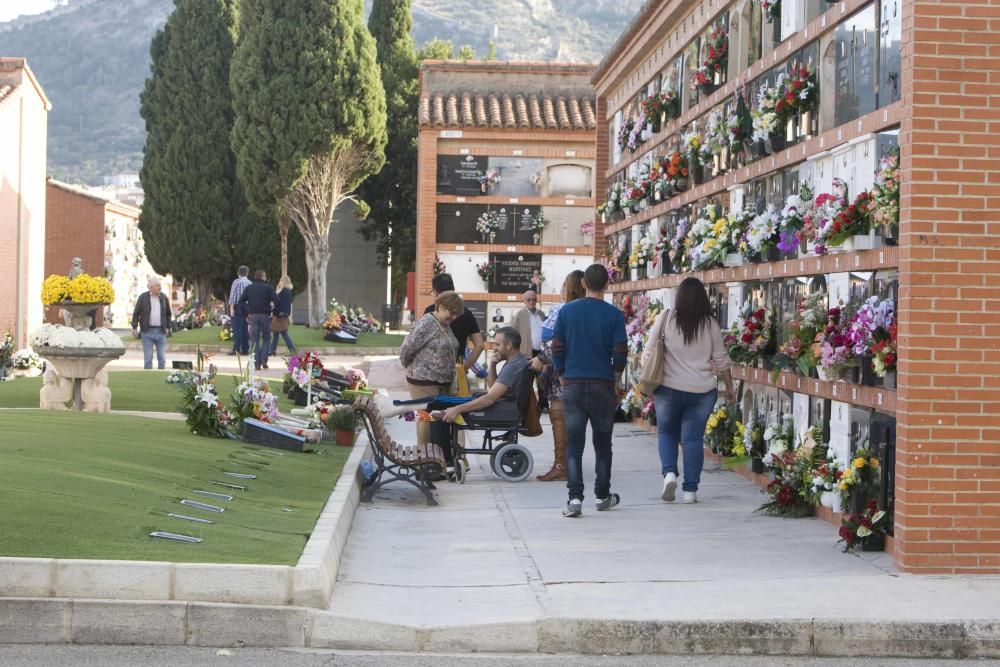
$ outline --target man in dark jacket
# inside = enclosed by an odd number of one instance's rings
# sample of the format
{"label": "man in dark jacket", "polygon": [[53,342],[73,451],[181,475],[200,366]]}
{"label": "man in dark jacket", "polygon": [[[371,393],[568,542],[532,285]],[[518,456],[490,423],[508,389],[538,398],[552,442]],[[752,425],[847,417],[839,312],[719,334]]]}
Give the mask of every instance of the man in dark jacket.
{"label": "man in dark jacket", "polygon": [[267,281],[266,271],[259,270],[254,273],[254,282],[245,288],[240,300],[248,319],[250,344],[250,353],[254,356],[255,370],[268,369],[268,356],[271,339],[271,318],[277,299],[274,288]]}
{"label": "man in dark jacket", "polygon": [[144,369],[152,369],[152,357],[154,345],[156,350],[158,366],[161,370],[165,368],[165,349],[166,337],[170,335],[171,329],[171,310],[167,296],[161,293],[161,284],[159,278],[153,277],[148,280],[149,290],[138,297],[131,320],[132,334],[137,337],[141,337],[144,355]]}

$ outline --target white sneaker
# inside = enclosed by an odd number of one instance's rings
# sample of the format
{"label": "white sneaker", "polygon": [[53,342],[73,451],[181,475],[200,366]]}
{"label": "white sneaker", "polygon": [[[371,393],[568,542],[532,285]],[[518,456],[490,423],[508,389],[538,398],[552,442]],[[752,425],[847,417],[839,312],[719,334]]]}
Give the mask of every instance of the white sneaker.
{"label": "white sneaker", "polygon": [[670,472],[664,475],[661,495],[661,499],[665,501],[674,501],[677,484],[677,474]]}
{"label": "white sneaker", "polygon": [[683,492],[683,504],[693,504],[698,502],[697,499],[696,492]]}

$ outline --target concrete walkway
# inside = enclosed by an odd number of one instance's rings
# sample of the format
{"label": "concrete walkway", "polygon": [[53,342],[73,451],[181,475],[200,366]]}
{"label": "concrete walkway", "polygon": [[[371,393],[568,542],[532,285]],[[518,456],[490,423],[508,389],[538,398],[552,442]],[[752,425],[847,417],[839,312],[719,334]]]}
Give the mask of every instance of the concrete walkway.
{"label": "concrete walkway", "polygon": [[[781,519],[753,513],[766,497],[747,480],[714,464],[706,467],[697,505],[661,502],[655,438],[642,429],[624,423],[616,427],[613,490],[622,495],[622,505],[608,512],[594,512],[592,491],[593,463],[590,447],[584,456],[587,497],[581,519],[565,519],[559,514],[566,497],[564,483],[500,482],[489,470],[487,457],[471,457],[472,468],[466,485],[438,484],[439,507],[426,507],[418,491],[397,482],[378,492],[373,503],[359,507],[329,609],[334,616],[410,628],[452,628],[456,636],[505,624],[535,623],[558,635],[553,622],[565,621],[575,629],[565,638],[571,650],[621,651],[646,647],[635,623],[795,622],[795,628],[845,620],[904,623],[988,622],[993,650],[1000,650],[1000,577],[918,577],[895,572],[886,553],[842,554],[834,526],[818,519]],[[548,427],[543,437],[523,440],[535,454],[535,474],[546,471],[553,458]],[[607,627],[589,639],[577,635],[587,623],[616,623],[625,636],[609,637]],[[387,424],[397,441],[413,441],[413,425],[394,419]],[[787,641],[815,642],[814,636],[796,638],[790,628]]]}

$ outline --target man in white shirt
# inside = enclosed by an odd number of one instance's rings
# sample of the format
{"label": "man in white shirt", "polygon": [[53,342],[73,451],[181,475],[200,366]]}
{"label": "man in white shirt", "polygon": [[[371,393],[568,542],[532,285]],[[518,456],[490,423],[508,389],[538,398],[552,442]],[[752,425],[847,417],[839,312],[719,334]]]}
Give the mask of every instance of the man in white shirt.
{"label": "man in white shirt", "polygon": [[171,310],[166,295],[161,293],[161,284],[159,278],[154,276],[148,280],[149,290],[138,297],[131,321],[133,335],[141,338],[144,355],[144,369],[151,369],[153,349],[156,349],[158,366],[161,370],[165,368],[165,351],[166,337],[170,335]]}

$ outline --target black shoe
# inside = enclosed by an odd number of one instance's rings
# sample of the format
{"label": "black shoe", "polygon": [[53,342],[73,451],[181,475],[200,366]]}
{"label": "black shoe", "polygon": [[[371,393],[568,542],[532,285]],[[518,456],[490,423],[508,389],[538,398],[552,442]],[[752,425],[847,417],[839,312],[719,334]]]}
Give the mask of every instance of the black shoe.
{"label": "black shoe", "polygon": [[227,353],[228,356],[234,356],[238,353],[234,350],[232,350]]}
{"label": "black shoe", "polygon": [[255,370],[261,370],[261,366],[257,364],[255,364]]}
{"label": "black shoe", "polygon": [[267,369],[269,368],[267,363],[263,363],[262,366],[263,369]]}

